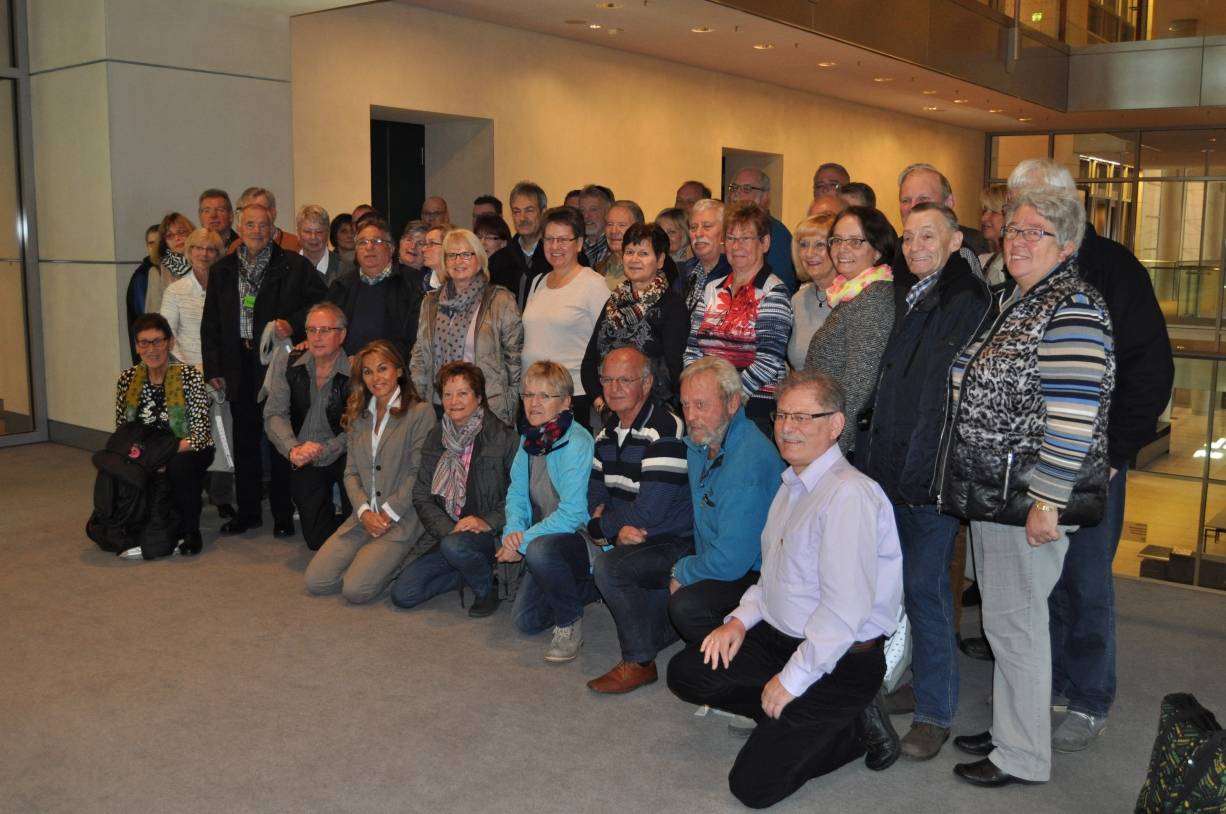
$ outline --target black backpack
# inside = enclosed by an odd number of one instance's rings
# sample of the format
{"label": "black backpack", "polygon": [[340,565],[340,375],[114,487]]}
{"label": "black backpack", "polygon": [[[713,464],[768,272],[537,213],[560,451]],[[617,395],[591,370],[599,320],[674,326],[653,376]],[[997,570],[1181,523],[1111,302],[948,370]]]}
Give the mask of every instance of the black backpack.
{"label": "black backpack", "polygon": [[102,550],[117,554],[139,545],[146,560],[171,554],[177,542],[178,519],[171,500],[169,480],[163,470],[177,452],[178,440],[170,431],[130,421],[116,430],[110,437],[105,448],[94,454],[93,462],[98,471],[94,491],[94,509],[86,525],[86,533]]}

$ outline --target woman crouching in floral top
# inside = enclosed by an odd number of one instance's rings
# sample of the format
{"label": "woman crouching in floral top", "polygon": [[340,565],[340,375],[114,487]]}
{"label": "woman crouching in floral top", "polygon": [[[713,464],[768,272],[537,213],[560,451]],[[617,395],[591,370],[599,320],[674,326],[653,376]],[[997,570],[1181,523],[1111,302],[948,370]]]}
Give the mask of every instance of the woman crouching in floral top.
{"label": "woman crouching in floral top", "polygon": [[142,361],[121,373],[116,388],[116,428],[133,421],[171,431],[179,440],[178,452],[166,469],[174,506],[180,517],[178,554],[189,555],[199,554],[202,546],[200,531],[201,496],[204,476],[215,455],[209,422],[209,397],[202,376],[193,366],[181,364],[173,358],[174,336],[166,319],[160,313],[147,313],[137,318],[133,325],[136,349]]}

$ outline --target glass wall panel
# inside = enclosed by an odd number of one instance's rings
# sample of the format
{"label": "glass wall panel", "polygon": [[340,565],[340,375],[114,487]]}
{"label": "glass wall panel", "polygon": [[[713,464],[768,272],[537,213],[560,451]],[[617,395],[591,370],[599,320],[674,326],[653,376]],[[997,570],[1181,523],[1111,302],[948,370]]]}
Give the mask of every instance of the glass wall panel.
{"label": "glass wall panel", "polygon": [[1149,14],[1147,33],[1149,39],[1216,36],[1226,34],[1226,4],[1219,0],[1148,0]]}
{"label": "glass wall panel", "polygon": [[19,176],[17,168],[15,88],[13,80],[2,80],[0,84],[0,435],[34,430],[27,337],[25,293],[20,233]]}
{"label": "glass wall panel", "polygon": [[1079,134],[1059,134],[1054,137],[1054,159],[1070,170],[1077,179],[1110,179],[1131,178],[1136,174],[1137,156],[1136,136],[1132,133],[1083,133]]}
{"label": "glass wall panel", "polygon": [[11,67],[15,65],[12,31],[11,0],[0,0],[0,62]]}
{"label": "glass wall panel", "polygon": [[1226,132],[1219,130],[1148,131],[1142,134],[1140,154],[1141,171],[1142,177],[1179,177],[1217,175],[1226,175]]}

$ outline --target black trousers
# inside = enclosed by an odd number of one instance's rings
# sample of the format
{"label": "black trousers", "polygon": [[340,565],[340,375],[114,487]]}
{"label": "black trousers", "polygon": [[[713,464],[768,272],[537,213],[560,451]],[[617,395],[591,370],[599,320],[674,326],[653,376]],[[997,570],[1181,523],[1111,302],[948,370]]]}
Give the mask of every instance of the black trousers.
{"label": "black trousers", "polygon": [[[343,455],[330,465],[319,467],[312,465],[292,470],[290,481],[293,502],[298,508],[303,536],[309,549],[318,550],[351,512],[352,508],[342,482],[346,457]],[[340,515],[336,514],[332,498],[334,485],[339,485],[343,510]]]}
{"label": "black trousers", "polygon": [[177,452],[167,466],[167,474],[171,489],[171,496],[176,509],[180,515],[179,538],[189,533],[199,533],[202,504],[202,489],[206,473],[213,460],[215,451],[212,447],[199,451]]}
{"label": "black trousers", "polygon": [[274,523],[278,527],[287,527],[292,525],[294,506],[291,481],[292,464],[268,440],[267,445],[269,464],[269,504]]}
{"label": "black trousers", "polygon": [[742,578],[732,581],[704,580],[681,588],[671,595],[668,608],[670,620],[682,639],[688,643],[700,643],[710,632],[723,623],[726,616],[737,607],[744,592],[759,581],[759,572],[751,570]]}
{"label": "black trousers", "polygon": [[762,621],[748,631],[744,643],[727,669],[713,670],[705,664],[697,643],[689,645],[669,662],[667,678],[669,688],[681,699],[694,704],[703,704],[755,719],[758,724],[737,756],[728,778],[730,790],[742,803],[752,808],[766,808],[785,798],[810,779],[829,773],[865,754],[861,713],[871,703],[885,673],[884,651],[880,646],[862,653],[846,653],[832,670],[786,706],[778,719],[768,718],[761,707],[761,693],[766,684],[784,667],[802,640],[788,636]]}

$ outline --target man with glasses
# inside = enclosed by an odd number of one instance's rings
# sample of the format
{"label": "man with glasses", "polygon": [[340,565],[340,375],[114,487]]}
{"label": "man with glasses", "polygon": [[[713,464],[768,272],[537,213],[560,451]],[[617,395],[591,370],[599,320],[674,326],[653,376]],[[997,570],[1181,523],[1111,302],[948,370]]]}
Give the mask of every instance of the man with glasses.
{"label": "man with glasses", "polygon": [[850,183],[850,177],[848,172],[842,165],[832,162],[828,162],[820,165],[815,173],[813,181],[813,195],[815,199],[825,196],[837,196],[843,188]]}
{"label": "man with glasses", "polygon": [[232,227],[234,210],[228,193],[224,190],[216,188],[210,188],[201,193],[198,200],[198,214],[201,225],[215,232],[221,237],[223,246],[229,246],[238,240],[238,235]]}
{"label": "man with glasses", "polygon": [[652,394],[654,382],[650,360],[633,346],[611,350],[602,363],[600,379],[604,401],[613,413],[595,438],[595,450],[588,495],[591,518],[586,530],[597,544],[613,546],[596,557],[593,567],[595,583],[614,617],[618,632],[621,660],[605,674],[586,684],[594,693],[626,693],[657,680],[656,653],[677,638],[668,620],[670,570],[679,558],[693,552],[692,521],[683,422]]}
{"label": "man with glasses", "polygon": [[[342,482],[345,464],[345,433],[339,422],[345,410],[350,372],[349,358],[343,351],[346,328],[345,314],[334,303],[324,302],[311,307],[306,320],[307,349],[273,356],[268,378],[269,394],[264,410],[265,429],[271,444],[291,463],[290,492],[301,519],[303,536],[310,550],[318,550],[351,511]],[[333,488],[341,485],[342,514],[337,516],[332,499]]]}
{"label": "man with glasses", "polygon": [[450,223],[450,217],[447,202],[441,196],[430,196],[423,202],[421,210],[421,220],[431,227],[443,225]]}
{"label": "man with glasses", "polygon": [[590,261],[592,269],[610,253],[605,231],[608,213],[614,202],[613,194],[608,188],[590,183],[580,191],[579,202],[579,210],[583,218],[585,230],[583,250]]}
{"label": "man with glasses", "polygon": [[355,257],[357,268],[340,277],[327,292],[327,299],[343,311],[348,327],[344,342],[345,352],[351,356],[371,341],[382,339],[392,342],[406,360],[410,358],[417,333],[418,317],[423,296],[418,274],[412,268],[393,262],[394,245],[388,224],[381,217],[366,215],[356,235]]}
{"label": "man with glasses", "polygon": [[791,232],[776,218],[770,214],[770,177],[759,168],[747,167],[738,172],[728,186],[728,200],[730,204],[747,203],[754,203],[767,212],[770,222],[770,242],[766,257],[767,264],[773,273],[788,286],[789,294],[796,292],[796,280],[792,262],[791,247]]}
{"label": "man with glasses", "polygon": [[[205,377],[215,389],[224,391],[232,414],[235,480],[238,507],[236,516],[219,529],[222,535],[238,534],[262,525],[262,456],[263,422],[257,398],[265,377],[260,345],[265,329],[271,322],[276,341],[300,342],[305,338],[304,327],[308,309],[323,298],[326,290],[322,277],[304,257],[272,243],[273,215],[267,208],[253,202],[240,210],[240,247],[212,265],[201,324],[201,345]],[[273,517],[278,530],[292,532],[292,517]],[[273,512],[280,512],[281,500],[279,495],[272,500]]]}
{"label": "man with glasses", "polygon": [[810,779],[833,771],[867,752],[866,766],[877,771],[892,765],[899,752],[897,736],[874,702],[885,672],[883,641],[895,628],[902,593],[901,554],[890,502],[877,484],[845,462],[837,443],[846,421],[842,389],[826,374],[808,371],[791,374],[780,387],[774,419],[775,441],[789,467],[783,474],[760,536],[762,578],[746,590],[726,622],[673,658],[668,669],[668,687],[684,701],[712,706],[758,722],[736,759],[728,779],[731,792],[748,807],[765,808],[787,797]]}

